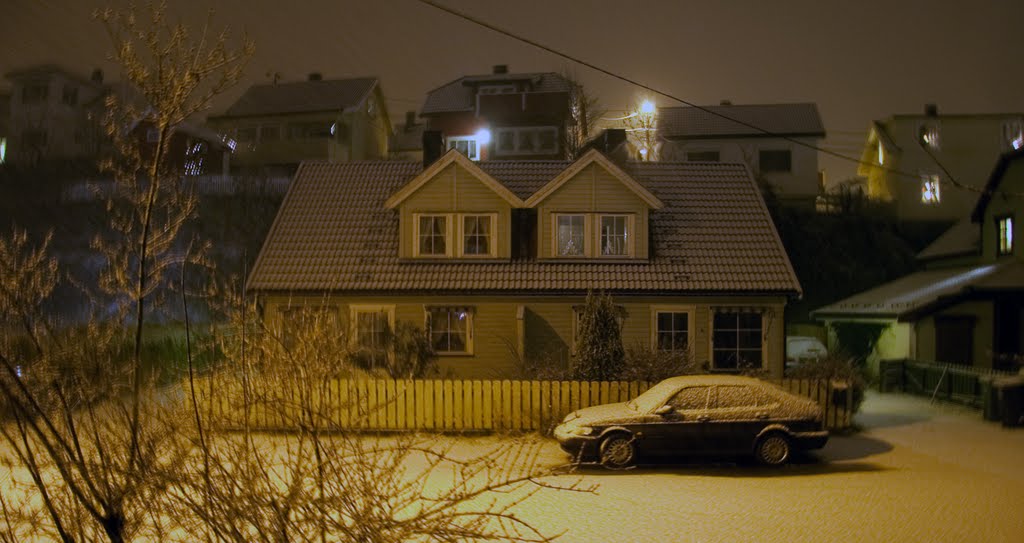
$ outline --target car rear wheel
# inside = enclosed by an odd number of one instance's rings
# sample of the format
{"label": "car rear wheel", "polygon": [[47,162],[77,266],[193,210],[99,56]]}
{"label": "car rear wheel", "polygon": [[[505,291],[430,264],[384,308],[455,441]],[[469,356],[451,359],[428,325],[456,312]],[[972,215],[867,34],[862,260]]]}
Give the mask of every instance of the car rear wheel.
{"label": "car rear wheel", "polygon": [[789,441],[785,435],[775,432],[764,436],[758,441],[755,450],[756,459],[762,464],[775,466],[784,464],[790,458],[791,449]]}
{"label": "car rear wheel", "polygon": [[623,469],[631,466],[635,459],[635,449],[632,436],[621,433],[615,433],[603,439],[600,446],[600,458],[601,464],[607,468],[616,469]]}

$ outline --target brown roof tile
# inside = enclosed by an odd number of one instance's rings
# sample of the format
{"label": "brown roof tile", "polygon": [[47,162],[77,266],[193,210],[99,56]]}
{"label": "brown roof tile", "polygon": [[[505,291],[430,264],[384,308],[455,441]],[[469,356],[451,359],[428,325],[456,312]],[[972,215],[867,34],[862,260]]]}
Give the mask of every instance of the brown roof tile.
{"label": "brown roof tile", "polygon": [[[665,208],[651,213],[652,257],[648,262],[619,263],[553,262],[524,259],[498,263],[400,261],[398,257],[398,212],[383,208],[384,201],[423,169],[418,162],[377,161],[344,163],[304,162],[296,175],[247,283],[248,289],[288,291],[315,290],[406,291],[572,291],[602,289],[617,291],[762,292],[797,293],[801,290],[755,184],[744,165],[708,163],[633,163],[624,170],[665,204]],[[570,164],[563,161],[497,161],[480,163],[481,168],[525,200]]]}

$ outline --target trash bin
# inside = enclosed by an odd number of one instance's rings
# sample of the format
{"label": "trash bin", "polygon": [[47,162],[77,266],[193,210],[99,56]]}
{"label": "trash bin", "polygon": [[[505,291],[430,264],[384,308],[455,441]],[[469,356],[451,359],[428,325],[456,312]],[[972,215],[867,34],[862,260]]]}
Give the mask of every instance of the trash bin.
{"label": "trash bin", "polygon": [[1007,377],[993,382],[993,386],[998,390],[999,402],[1001,407],[1002,423],[1004,426],[1013,427],[1021,425],[1021,418],[1024,417],[1024,377]]}

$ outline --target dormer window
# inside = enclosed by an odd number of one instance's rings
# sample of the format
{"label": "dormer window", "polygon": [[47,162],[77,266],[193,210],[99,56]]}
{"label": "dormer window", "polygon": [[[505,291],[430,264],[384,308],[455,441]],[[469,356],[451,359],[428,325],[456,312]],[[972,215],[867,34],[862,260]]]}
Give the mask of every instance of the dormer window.
{"label": "dormer window", "polygon": [[600,217],[600,238],[601,256],[629,256],[630,252],[630,247],[629,243],[630,239],[629,216],[623,215],[604,215]]}
{"label": "dormer window", "polygon": [[419,215],[416,223],[417,227],[417,251],[416,256],[425,257],[445,257],[449,255],[448,250],[449,224],[447,215]]}
{"label": "dormer window", "polygon": [[616,258],[633,256],[635,251],[632,232],[634,217],[629,214],[569,214],[555,213],[554,218],[554,256],[572,258],[581,257]]}
{"label": "dormer window", "polygon": [[586,237],[585,228],[585,215],[581,214],[567,215],[556,215],[557,231],[556,250],[556,254],[561,257],[576,257],[585,255],[585,241]]}
{"label": "dormer window", "polygon": [[1013,237],[1014,221],[1012,216],[1005,216],[996,218],[997,232],[997,238],[996,255],[1003,256],[1012,254],[1014,249],[1013,242]]}
{"label": "dormer window", "polygon": [[416,214],[414,221],[416,242],[414,256],[421,258],[468,258],[497,257],[497,243],[495,237],[497,218],[497,213],[468,213],[464,214],[448,213],[446,214]]}

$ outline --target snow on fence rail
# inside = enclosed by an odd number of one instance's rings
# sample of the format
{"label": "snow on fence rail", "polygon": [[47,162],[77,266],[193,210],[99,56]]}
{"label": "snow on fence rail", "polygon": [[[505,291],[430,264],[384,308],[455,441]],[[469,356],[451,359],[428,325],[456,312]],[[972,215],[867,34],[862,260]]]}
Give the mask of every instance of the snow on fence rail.
{"label": "snow on fence rail", "polygon": [[[287,430],[311,423],[309,412],[316,413],[316,424],[322,429],[460,431],[549,431],[568,414],[577,409],[607,403],[629,401],[651,387],[649,382],[524,381],[514,380],[431,380],[337,379],[321,384],[313,391],[282,387],[267,395],[255,391],[243,392],[239,382],[220,376],[206,376],[195,380],[201,411],[218,427],[230,429],[244,427],[266,430]],[[852,395],[845,383],[808,380],[784,379],[771,381],[789,391],[815,400],[823,408],[826,426],[831,429],[848,428],[852,417]],[[250,398],[247,409],[243,397]],[[304,405],[313,409],[299,409]]]}

